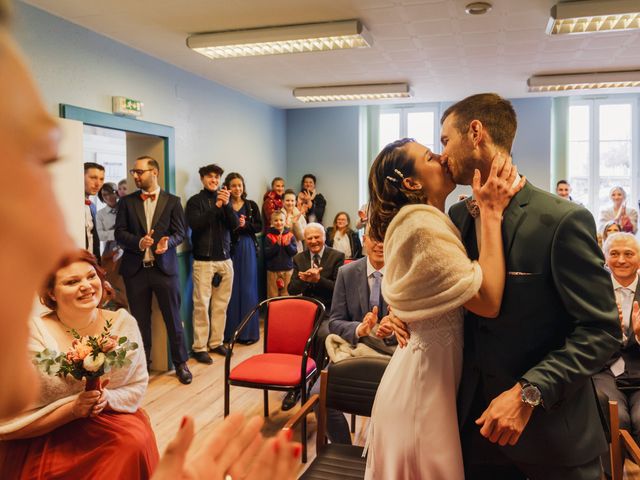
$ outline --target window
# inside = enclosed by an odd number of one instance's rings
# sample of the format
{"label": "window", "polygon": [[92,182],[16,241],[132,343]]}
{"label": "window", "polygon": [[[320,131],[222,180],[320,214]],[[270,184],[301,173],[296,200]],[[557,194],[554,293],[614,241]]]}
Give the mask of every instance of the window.
{"label": "window", "polygon": [[627,192],[628,207],[637,208],[638,186],[635,178],[639,171],[638,153],[634,153],[638,129],[635,110],[635,100],[625,99],[600,98],[592,100],[574,100],[569,108],[568,180],[572,187],[572,197],[586,206],[598,219],[599,211],[609,205],[609,190],[615,186],[622,186]]}
{"label": "window", "polygon": [[436,107],[394,107],[381,110],[379,115],[378,130],[378,152],[386,145],[398,139],[406,137],[414,138],[415,140],[433,150],[437,147],[436,138],[436,129],[439,125],[436,121]]}

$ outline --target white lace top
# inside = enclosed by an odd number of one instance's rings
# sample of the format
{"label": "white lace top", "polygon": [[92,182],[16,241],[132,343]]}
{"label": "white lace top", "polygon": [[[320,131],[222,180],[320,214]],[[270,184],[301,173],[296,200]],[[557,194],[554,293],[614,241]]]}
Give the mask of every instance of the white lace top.
{"label": "white lace top", "polygon": [[[130,341],[138,343],[138,349],[128,352],[127,357],[133,362],[126,368],[113,370],[102,378],[110,380],[106,393],[109,407],[117,412],[134,413],[139,407],[142,401],[148,385],[148,375],[143,344],[136,320],[125,309],[119,309],[112,321],[112,334],[120,336],[126,336]],[[39,371],[40,382],[41,380],[39,401],[27,411],[15,418],[0,424],[0,435],[16,431],[51,412],[65,404],[74,401],[77,396],[84,388],[84,384],[70,376],[66,377],[51,376]],[[30,323],[31,336],[29,342],[29,354],[33,357],[37,353],[47,348],[51,350],[60,351],[58,344],[40,317],[33,317]]]}

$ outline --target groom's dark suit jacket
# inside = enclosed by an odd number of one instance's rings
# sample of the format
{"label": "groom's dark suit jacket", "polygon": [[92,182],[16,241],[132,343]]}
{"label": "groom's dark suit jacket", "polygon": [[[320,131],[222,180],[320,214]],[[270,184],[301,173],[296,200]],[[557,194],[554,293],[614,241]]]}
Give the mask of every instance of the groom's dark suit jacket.
{"label": "groom's dark suit jacket", "polygon": [[[460,425],[464,425],[473,401],[479,398],[487,406],[493,398],[512,387],[521,379],[539,385],[545,406],[536,408],[516,446],[499,447],[513,462],[565,466],[581,465],[595,458],[607,449],[591,379],[620,347],[621,334],[610,276],[604,268],[602,253],[597,243],[593,216],[584,208],[543,191],[527,183],[513,199],[504,213],[503,236],[507,275],[500,315],[494,319],[484,318],[469,312],[465,320],[464,365],[458,400]],[[462,202],[450,207],[450,216],[459,229],[470,257],[477,260],[478,253],[474,221]]]}

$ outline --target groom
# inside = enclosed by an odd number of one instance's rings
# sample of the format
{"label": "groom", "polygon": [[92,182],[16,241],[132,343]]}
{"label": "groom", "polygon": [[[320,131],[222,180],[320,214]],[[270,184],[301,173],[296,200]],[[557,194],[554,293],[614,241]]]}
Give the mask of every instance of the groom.
{"label": "groom", "polygon": [[[603,257],[597,243],[593,217],[587,210],[526,183],[503,213],[503,236],[507,275],[500,313],[494,320],[466,312],[464,363],[458,398],[458,409],[466,479],[600,480],[599,457],[607,448],[591,378],[619,348],[621,337],[617,309],[609,276],[603,266]],[[496,154],[509,154],[516,131],[516,115],[511,103],[495,94],[480,94],[466,98],[447,109],[442,116],[441,140],[444,147],[442,158],[456,183],[470,185],[475,168],[479,169],[484,180],[488,177],[492,160]],[[480,218],[472,217],[472,204],[461,202],[450,208],[450,216],[459,229],[468,253],[473,260],[479,257],[478,236]]]}
{"label": "groom", "polygon": [[[468,479],[484,478],[574,479],[600,479],[599,457],[607,448],[591,379],[619,347],[621,338],[617,309],[609,276],[603,266],[603,257],[597,243],[593,217],[586,209],[562,200],[527,183],[504,212],[503,233],[507,275],[500,315],[492,320],[468,313],[465,320],[465,346],[463,371],[458,402],[464,460]],[[441,140],[444,147],[443,155],[453,179],[459,184],[470,184],[475,168],[487,179],[494,154],[510,152],[517,126],[516,115],[511,103],[495,94],[479,94],[467,98],[448,108],[442,116]],[[450,216],[459,229],[470,257],[478,259],[478,218],[474,219],[463,202],[450,208]]]}

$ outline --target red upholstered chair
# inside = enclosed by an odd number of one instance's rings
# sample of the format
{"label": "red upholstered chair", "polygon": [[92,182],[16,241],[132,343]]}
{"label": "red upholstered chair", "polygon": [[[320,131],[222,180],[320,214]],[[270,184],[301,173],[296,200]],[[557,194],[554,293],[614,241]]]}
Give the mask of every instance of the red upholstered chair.
{"label": "red upholstered chair", "polygon": [[344,261],[344,265],[346,265],[356,260],[354,259],[345,259]]}
{"label": "red upholstered chair", "polygon": [[[248,313],[234,333],[225,362],[225,383],[224,412],[225,418],[229,413],[231,385],[264,390],[264,417],[269,416],[268,390],[290,391],[300,390],[302,403],[306,403],[308,392],[308,383],[317,372],[315,361],[309,355],[311,346],[318,329],[325,310],[324,306],[317,300],[307,297],[275,297],[259,303],[252,311]],[[253,356],[241,362],[231,369],[231,357],[236,340],[254,314],[261,309],[267,309],[264,321],[264,353]],[[302,422],[302,436],[306,439],[306,422]],[[303,461],[306,461],[306,448],[303,448]]]}

